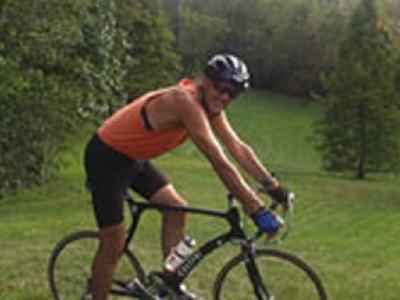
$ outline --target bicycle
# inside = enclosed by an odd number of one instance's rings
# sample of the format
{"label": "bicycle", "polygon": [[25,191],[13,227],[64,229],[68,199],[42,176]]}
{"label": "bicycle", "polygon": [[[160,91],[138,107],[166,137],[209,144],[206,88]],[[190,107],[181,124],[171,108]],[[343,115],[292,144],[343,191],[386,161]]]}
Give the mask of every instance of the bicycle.
{"label": "bicycle", "polygon": [[[226,211],[187,207],[181,207],[139,202],[128,196],[127,200],[131,217],[131,223],[127,230],[125,248],[114,277],[110,295],[111,299],[132,298],[148,300],[167,299],[179,299],[180,286],[196,266],[216,249],[221,247],[229,242],[240,247],[240,252],[226,263],[219,271],[213,285],[212,296],[214,300],[231,300],[252,299],[265,300],[314,299],[327,300],[328,296],[321,279],[313,269],[304,261],[292,254],[269,247],[259,248],[255,242],[264,234],[260,232],[250,235],[245,233],[241,220],[241,216],[235,200],[232,196],[228,195],[228,207]],[[204,243],[180,265],[175,273],[150,272],[146,273],[136,256],[128,247],[133,238],[141,217],[144,212],[149,210],[172,211],[185,212],[189,214],[198,214],[214,218],[221,218],[228,222],[230,229]],[[52,295],[56,300],[89,299],[90,273],[90,267],[97,245],[99,236],[97,231],[77,231],[68,235],[57,243],[51,254],[48,266],[48,278]],[[274,200],[269,208],[275,211],[278,205]],[[284,218],[289,219],[291,210],[287,209]],[[291,229],[289,225],[282,237],[286,237]],[[159,296],[160,291],[168,296],[164,298]]]}

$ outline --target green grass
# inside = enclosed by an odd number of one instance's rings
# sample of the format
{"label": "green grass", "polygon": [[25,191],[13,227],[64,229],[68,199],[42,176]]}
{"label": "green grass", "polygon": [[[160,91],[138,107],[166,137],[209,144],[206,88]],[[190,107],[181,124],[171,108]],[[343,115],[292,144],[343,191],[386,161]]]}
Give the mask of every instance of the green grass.
{"label": "green grass", "polygon": [[[319,113],[318,107],[303,100],[263,92],[253,91],[232,106],[228,113],[228,117],[241,136],[252,145],[269,168],[277,172],[282,180],[296,192],[297,200],[293,233],[279,247],[296,254],[311,264],[323,278],[331,299],[384,300],[398,299],[400,292],[400,243],[398,237],[400,230],[400,179],[389,175],[372,176],[362,182],[343,176],[332,176],[320,171],[318,156],[309,141],[312,123]],[[64,235],[73,230],[85,228],[95,228],[89,198],[82,185],[83,177],[81,162],[83,139],[79,139],[66,154],[67,164],[57,179],[41,187],[24,191],[0,202],[0,300],[50,299],[46,275],[47,261],[52,247]],[[161,158],[158,162],[181,193],[195,206],[225,208],[225,190],[206,161],[189,142],[181,148]],[[159,218],[153,214],[146,217],[133,248],[147,268],[159,268],[161,259],[159,244]],[[228,246],[228,250],[218,251],[213,259],[206,260],[194,273],[190,284],[206,296],[218,266],[222,265],[232,251]],[[223,224],[198,217],[190,217],[189,222],[190,233],[200,242],[214,235],[216,230],[223,228]],[[252,228],[249,221],[245,226]]]}

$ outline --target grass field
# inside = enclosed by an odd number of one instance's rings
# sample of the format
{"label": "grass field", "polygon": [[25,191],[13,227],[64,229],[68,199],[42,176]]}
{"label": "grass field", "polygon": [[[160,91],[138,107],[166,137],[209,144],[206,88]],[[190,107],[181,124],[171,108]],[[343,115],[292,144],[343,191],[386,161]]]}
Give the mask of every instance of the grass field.
{"label": "grass field", "polygon": [[[400,179],[389,175],[373,176],[361,182],[348,177],[326,174],[320,170],[318,156],[309,141],[312,123],[319,113],[318,107],[305,101],[274,94],[252,91],[230,109],[227,114],[241,136],[252,145],[265,163],[280,176],[281,180],[296,192],[297,200],[293,232],[289,238],[278,247],[298,255],[312,265],[322,277],[331,299],[350,300],[394,300],[400,297],[400,242],[398,236],[400,229]],[[46,275],[47,261],[52,247],[64,235],[73,230],[95,228],[88,195],[82,186],[83,174],[81,167],[81,158],[84,139],[78,139],[65,154],[65,167],[55,180],[41,187],[24,191],[17,196],[11,196],[0,202],[0,300],[31,300],[50,299]],[[158,162],[181,193],[195,206],[217,208],[225,208],[225,190],[205,160],[192,145],[189,143],[176,151],[161,158]],[[145,218],[136,242],[132,247],[147,268],[155,269],[160,267],[159,228],[159,218],[155,215],[150,215]],[[190,282],[193,287],[206,297],[218,267],[227,259],[225,251],[218,251],[213,259],[207,260],[193,275]],[[189,218],[190,233],[200,242],[213,236],[216,229],[224,225],[197,217]],[[245,226],[252,228],[250,220]]]}

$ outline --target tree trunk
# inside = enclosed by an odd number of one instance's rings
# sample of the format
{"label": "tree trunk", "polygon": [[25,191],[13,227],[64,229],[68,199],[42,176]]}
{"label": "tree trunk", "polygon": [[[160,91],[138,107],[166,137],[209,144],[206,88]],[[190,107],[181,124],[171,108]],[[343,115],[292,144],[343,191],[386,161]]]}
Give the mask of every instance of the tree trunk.
{"label": "tree trunk", "polygon": [[365,164],[366,150],[367,152],[366,145],[366,121],[367,123],[365,112],[365,105],[362,101],[359,105],[359,113],[360,131],[359,142],[360,140],[359,156],[358,160],[357,173],[357,179],[364,179],[365,177]]}

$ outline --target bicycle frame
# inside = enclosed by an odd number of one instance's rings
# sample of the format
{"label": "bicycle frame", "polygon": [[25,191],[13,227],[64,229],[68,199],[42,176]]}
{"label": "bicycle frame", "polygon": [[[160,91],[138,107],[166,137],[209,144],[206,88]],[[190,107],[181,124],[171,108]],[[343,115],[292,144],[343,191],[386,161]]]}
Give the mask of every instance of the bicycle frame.
{"label": "bicycle frame", "polygon": [[173,289],[178,289],[180,285],[194,268],[207,256],[230,241],[235,240],[242,241],[241,246],[242,252],[248,259],[247,267],[255,289],[256,290],[262,289],[264,294],[268,295],[264,286],[262,285],[254,259],[255,246],[254,243],[255,238],[249,238],[245,233],[240,222],[240,216],[239,211],[234,202],[234,198],[228,195],[229,205],[228,210],[224,212],[209,209],[205,209],[157,204],[142,202],[138,202],[129,197],[127,199],[132,218],[132,222],[127,232],[126,242],[125,247],[127,247],[132,240],[143,212],[147,210],[173,211],[194,214],[199,214],[224,219],[230,226],[230,230],[204,243],[178,267],[176,272],[168,275],[162,275],[164,281]]}

